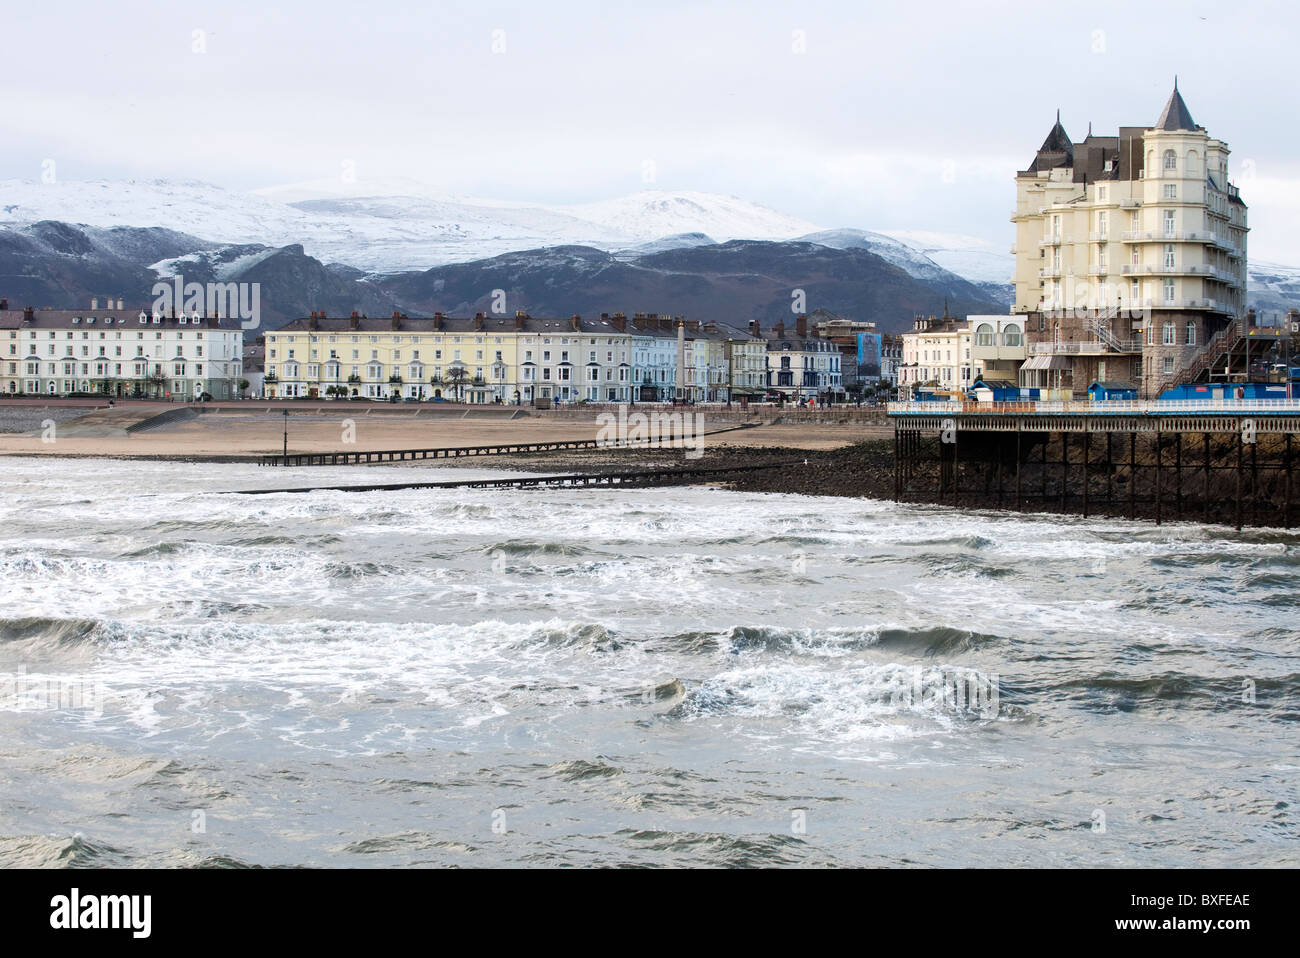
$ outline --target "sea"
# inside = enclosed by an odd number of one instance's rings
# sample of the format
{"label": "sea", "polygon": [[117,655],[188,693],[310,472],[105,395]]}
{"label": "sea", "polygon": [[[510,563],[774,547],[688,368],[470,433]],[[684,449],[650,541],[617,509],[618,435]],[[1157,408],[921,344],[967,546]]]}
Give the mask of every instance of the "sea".
{"label": "sea", "polygon": [[254,488],[505,475],[434,466],[274,469],[244,465],[0,457],[0,866],[103,867],[709,866],[1102,867],[1295,866],[1300,860],[1300,533],[965,510],[858,499],[732,492],[721,488],[338,491],[243,495]]}

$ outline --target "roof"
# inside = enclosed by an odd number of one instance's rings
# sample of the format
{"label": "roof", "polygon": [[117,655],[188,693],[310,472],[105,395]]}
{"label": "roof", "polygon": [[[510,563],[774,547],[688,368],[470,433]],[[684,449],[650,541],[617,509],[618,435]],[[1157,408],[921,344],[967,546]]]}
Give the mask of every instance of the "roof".
{"label": "roof", "polygon": [[1073,368],[1071,362],[1066,356],[1037,355],[1030,358],[1021,366],[1021,370],[1068,370]]}
{"label": "roof", "polygon": [[1074,146],[1060,121],[1060,114],[1058,109],[1056,121],[1026,172],[1042,172],[1059,167],[1073,167]]}
{"label": "roof", "polygon": [[[208,318],[197,324],[188,316],[160,316],[155,324],[150,309],[34,309],[28,322],[24,310],[11,309],[0,311],[0,329],[69,329],[75,326],[79,328],[117,328],[126,327],[138,329],[143,325],[149,328],[191,329],[196,328],[243,332],[238,320]],[[147,324],[140,324],[139,317],[143,314],[149,317]]]}
{"label": "roof", "polygon": [[985,387],[993,389],[1020,389],[1019,385],[1015,382],[1010,380],[985,378],[981,376],[976,379],[973,385],[982,385]]}
{"label": "roof", "polygon": [[1175,78],[1174,89],[1160,117],[1153,128],[1168,131],[1195,131],[1201,129],[1194,122],[1177,86],[1177,79]]}
{"label": "roof", "polygon": [[[328,317],[320,315],[295,319],[270,333],[371,333],[388,332],[427,333],[436,331],[464,334],[496,335],[521,332],[528,334],[589,336],[625,335],[666,339],[676,339],[678,318],[636,314],[631,318],[602,314],[599,319],[485,315],[469,318],[440,316],[428,317]],[[723,323],[702,323],[688,320],[685,335],[686,340],[705,339],[710,340],[753,339],[751,333]],[[622,328],[615,324],[616,319],[622,324]]]}

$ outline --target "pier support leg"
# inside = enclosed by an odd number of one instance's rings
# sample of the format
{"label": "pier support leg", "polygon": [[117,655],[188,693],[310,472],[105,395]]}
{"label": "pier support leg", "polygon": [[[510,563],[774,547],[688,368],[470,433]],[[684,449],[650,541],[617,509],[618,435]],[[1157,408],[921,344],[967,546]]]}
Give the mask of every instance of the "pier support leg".
{"label": "pier support leg", "polygon": [[1175,468],[1176,502],[1176,515],[1178,519],[1182,520],[1183,508],[1182,463],[1181,449],[1182,445],[1182,431],[1176,433],[1175,455],[1176,457]]}
{"label": "pier support leg", "polygon": [[1065,514],[1067,506],[1068,479],[1069,467],[1069,432],[1062,431],[1061,436],[1062,458],[1060,504],[1060,511]]}
{"label": "pier support leg", "polygon": [[1129,519],[1135,518],[1136,506],[1136,432],[1130,432],[1129,469],[1128,483],[1129,487]]}
{"label": "pier support leg", "polygon": [[1283,525],[1288,531],[1291,527],[1292,481],[1291,477],[1292,455],[1292,435],[1288,432],[1285,436],[1284,469],[1284,508]]}
{"label": "pier support leg", "polygon": [[1258,525],[1258,503],[1260,490],[1257,459],[1258,441],[1251,444],[1251,466],[1250,489],[1250,517],[1252,525]]}
{"label": "pier support leg", "polygon": [[1243,442],[1239,431],[1237,441],[1236,484],[1235,507],[1235,527],[1239,532],[1242,527],[1242,483],[1243,461]]}
{"label": "pier support leg", "polygon": [[1082,463],[1083,467],[1082,490],[1082,511],[1084,519],[1088,518],[1089,512],[1089,469],[1090,433],[1086,429],[1083,434],[1083,450]]}
{"label": "pier support leg", "polygon": [[1113,508],[1114,504],[1114,487],[1113,444],[1113,433],[1107,430],[1106,435],[1106,468],[1107,484],[1106,499],[1108,508]]}
{"label": "pier support leg", "polygon": [[1210,483],[1211,463],[1210,433],[1203,433],[1204,459],[1203,499],[1202,508],[1202,522],[1209,522]]}
{"label": "pier support leg", "polygon": [[1155,481],[1155,516],[1157,525],[1162,524],[1162,437],[1158,427],[1154,435],[1155,447],[1155,471],[1154,475]]}
{"label": "pier support leg", "polygon": [[1016,510],[1019,512],[1023,510],[1021,473],[1022,451],[1022,433],[1019,424],[1017,424],[1016,443],[1015,484],[1015,500]]}

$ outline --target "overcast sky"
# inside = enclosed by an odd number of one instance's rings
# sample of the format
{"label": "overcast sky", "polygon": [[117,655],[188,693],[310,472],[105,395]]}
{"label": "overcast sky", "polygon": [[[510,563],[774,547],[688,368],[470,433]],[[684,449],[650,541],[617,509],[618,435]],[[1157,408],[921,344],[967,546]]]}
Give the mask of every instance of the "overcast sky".
{"label": "overcast sky", "polygon": [[1027,165],[1059,108],[1072,138],[1156,121],[1176,74],[1194,119],[1232,147],[1232,174],[1251,210],[1250,256],[1300,265],[1300,239],[1290,227],[1300,215],[1300,177],[1293,58],[1300,16],[1288,3],[991,3],[760,2],[457,2],[165,3],[117,1],[33,4],[5,16],[9,64],[0,80],[5,122],[0,178],[39,179],[42,159],[56,158],[60,179],[199,178],[236,190],[337,176],[349,161],[358,178],[408,176],[470,196],[549,202],[594,201],[650,187],[730,193],[827,226],[971,233],[1010,247],[1015,171]]}

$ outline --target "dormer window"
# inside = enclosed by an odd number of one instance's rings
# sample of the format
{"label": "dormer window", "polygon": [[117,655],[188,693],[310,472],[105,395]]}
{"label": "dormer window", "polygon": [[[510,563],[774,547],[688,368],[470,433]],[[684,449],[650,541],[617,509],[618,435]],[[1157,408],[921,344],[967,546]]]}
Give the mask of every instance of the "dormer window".
{"label": "dormer window", "polygon": [[72,323],[75,324],[79,324],[81,320],[81,317],[73,317],[72,319]]}
{"label": "dormer window", "polygon": [[87,317],[86,321],[88,325],[89,324],[94,324],[96,320],[96,317],[91,316],[93,317]]}

